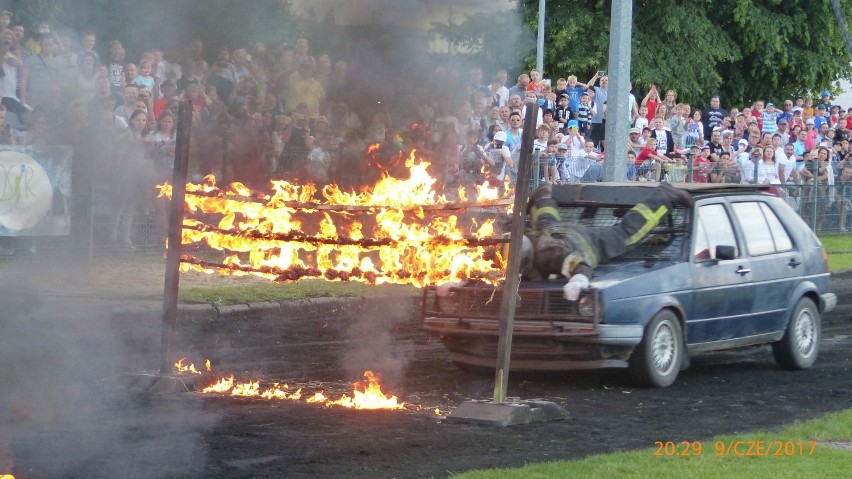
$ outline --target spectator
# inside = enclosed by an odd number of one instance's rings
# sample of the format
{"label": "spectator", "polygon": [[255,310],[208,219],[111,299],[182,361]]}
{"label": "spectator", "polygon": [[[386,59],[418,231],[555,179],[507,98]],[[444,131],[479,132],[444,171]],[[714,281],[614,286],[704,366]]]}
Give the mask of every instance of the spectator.
{"label": "spectator", "polygon": [[576,75],[569,75],[566,80],[565,94],[567,94],[569,100],[568,109],[576,115],[578,111],[580,103],[581,95],[588,90],[588,84],[578,83]]}
{"label": "spectator", "polygon": [[664,124],[665,120],[661,117],[658,117],[653,120],[654,129],[651,134],[656,140],[656,150],[659,155],[664,156],[668,156],[674,152],[675,148],[672,132],[665,129]]}
{"label": "spectator", "polygon": [[[103,108],[109,108],[110,112],[114,112],[118,105],[122,103],[122,96],[112,91],[109,78],[105,76],[100,76],[95,79],[95,96],[89,100],[88,104],[90,117],[95,119]],[[129,117],[126,119],[129,121]]]}
{"label": "spectator", "polygon": [[[595,107],[596,113],[592,116],[591,127],[589,135],[593,142],[603,151],[605,140],[606,106],[607,98],[608,76],[601,71],[599,71],[591,78],[587,84],[594,92],[593,102]],[[599,86],[593,85],[599,81]]]}
{"label": "spectator", "polygon": [[778,164],[775,160],[775,149],[770,146],[763,149],[761,160],[758,163],[756,184],[780,184],[780,178],[784,178],[784,166]]}
{"label": "spectator", "polygon": [[[688,127],[683,104],[677,104],[672,109],[672,114],[668,116],[668,127],[671,132],[675,150],[676,149],[682,149],[686,147],[686,136]],[[667,94],[668,97],[671,91],[671,90]],[[693,142],[690,146],[695,143]]]}
{"label": "spectator", "polygon": [[649,122],[653,122],[653,120],[656,116],[657,109],[660,103],[660,99],[655,85],[651,85],[651,86],[648,92],[641,102],[641,105],[646,107],[647,111],[646,117]]}
{"label": "spectator", "polygon": [[304,60],[298,64],[298,70],[295,74],[291,76],[284,98],[285,108],[291,108],[300,103],[305,103],[307,106],[307,118],[311,119],[315,119],[319,117],[320,104],[326,100],[325,92],[320,83],[314,78],[313,73],[314,66],[312,62]]}
{"label": "spectator", "polygon": [[[671,89],[666,91],[665,96],[662,103],[658,108],[662,108],[664,115],[664,119],[668,120],[675,114],[677,105],[677,93],[675,89]],[[686,115],[685,111],[683,114]]]}
{"label": "spectator", "polygon": [[9,29],[0,31],[0,61],[2,61],[0,80],[0,93],[2,93],[2,104],[8,111],[7,116],[14,116],[14,120],[8,119],[17,123],[27,123],[29,120],[29,111],[22,103],[17,94],[18,85],[19,71],[23,64],[18,56],[12,51],[15,41],[14,35]]}
{"label": "spectator", "polygon": [[157,98],[158,86],[157,81],[152,74],[152,64],[150,60],[143,60],[139,62],[138,75],[133,79],[132,83],[145,86],[152,94],[152,98]]}
{"label": "spectator", "polygon": [[27,104],[34,105],[40,101],[47,91],[48,85],[54,81],[59,70],[58,61],[52,56],[54,48],[54,37],[49,34],[43,34],[40,38],[40,50],[38,54],[31,56],[24,62],[20,86],[22,103]]}
{"label": "spectator", "polygon": [[710,105],[703,112],[704,132],[712,132],[714,128],[721,127],[722,119],[727,115],[727,111],[722,108],[719,96],[713,96],[710,101]]}
{"label": "spectator", "polygon": [[121,42],[117,40],[113,40],[110,44],[109,53],[109,58],[107,62],[108,72],[109,78],[113,92],[120,94],[126,82],[124,70],[125,68],[125,51]]}
{"label": "spectator", "polygon": [[657,138],[650,137],[642,151],[636,157],[636,165],[639,177],[647,181],[653,181],[658,182],[662,179],[661,175],[662,167],[668,164],[672,161],[668,156],[659,154],[657,148]]}
{"label": "spectator", "polygon": [[520,98],[524,98],[526,94],[527,87],[530,82],[530,76],[524,73],[518,76],[517,83],[512,87],[508,88],[508,97],[510,100],[512,96],[516,95]]}
{"label": "spectator", "polygon": [[732,159],[730,153],[724,152],[719,156],[719,161],[713,167],[710,173],[710,178],[713,183],[740,184],[742,181],[740,170]]}
{"label": "spectator", "polygon": [[849,222],[850,213],[852,213],[852,161],[846,161],[842,166],[837,182],[835,202],[839,215],[839,230],[842,232],[847,232],[847,226]]}

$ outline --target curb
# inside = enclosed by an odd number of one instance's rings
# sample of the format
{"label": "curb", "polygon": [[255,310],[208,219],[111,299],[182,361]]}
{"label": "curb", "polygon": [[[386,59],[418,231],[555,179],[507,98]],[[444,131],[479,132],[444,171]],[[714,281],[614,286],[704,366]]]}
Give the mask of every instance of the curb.
{"label": "curb", "polygon": [[834,279],[847,279],[852,278],[852,269],[847,269],[849,270],[845,270],[831,273],[831,278]]}
{"label": "curb", "polygon": [[219,306],[213,303],[195,304],[178,304],[178,314],[186,318],[207,318],[207,319],[255,313],[272,313],[281,312],[295,308],[304,308],[314,306],[337,306],[358,307],[373,301],[385,301],[397,299],[407,301],[419,300],[420,295],[407,295],[371,296],[321,297],[293,300],[271,301]]}

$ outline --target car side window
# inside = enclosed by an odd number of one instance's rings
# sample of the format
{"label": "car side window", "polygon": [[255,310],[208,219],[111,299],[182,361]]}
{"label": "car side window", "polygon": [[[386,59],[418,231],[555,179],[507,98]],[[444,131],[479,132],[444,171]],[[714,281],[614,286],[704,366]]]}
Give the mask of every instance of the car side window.
{"label": "car side window", "polygon": [[766,203],[760,203],[761,209],[768,223],[774,242],[776,252],[783,252],[793,250],[793,244],[791,239],[783,225],[773,210]]}
{"label": "car side window", "polygon": [[716,246],[723,245],[733,246],[735,250],[735,256],[739,257],[739,251],[733,227],[724,205],[718,204],[710,204],[699,207],[693,245],[693,254],[696,261],[703,261],[712,259]]}
{"label": "car side window", "polygon": [[792,242],[778,219],[768,206],[761,202],[751,201],[753,202],[737,202],[732,204],[734,213],[742,226],[747,248],[751,256],[756,256],[770,254],[781,251],[789,251],[792,247]]}

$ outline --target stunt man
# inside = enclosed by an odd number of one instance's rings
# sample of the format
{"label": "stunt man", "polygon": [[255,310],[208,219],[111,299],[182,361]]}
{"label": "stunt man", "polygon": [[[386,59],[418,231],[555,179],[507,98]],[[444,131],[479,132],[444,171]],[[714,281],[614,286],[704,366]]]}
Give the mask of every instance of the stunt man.
{"label": "stunt man", "polygon": [[531,279],[545,279],[552,274],[562,275],[570,279],[564,290],[566,298],[573,301],[578,298],[580,290],[588,286],[594,270],[598,265],[625,253],[640,243],[671,209],[673,204],[689,206],[693,203],[689,193],[662,182],[642,201],[626,212],[619,223],[610,226],[592,227],[561,222],[556,202],[552,199],[550,185],[542,185],[531,195],[528,202],[529,224],[523,240],[521,270],[524,276]]}

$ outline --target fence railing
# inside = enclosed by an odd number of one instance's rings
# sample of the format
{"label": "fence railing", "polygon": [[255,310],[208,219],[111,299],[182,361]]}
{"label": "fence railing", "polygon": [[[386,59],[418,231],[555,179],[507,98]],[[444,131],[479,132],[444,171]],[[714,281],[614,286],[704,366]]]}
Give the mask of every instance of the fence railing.
{"label": "fence railing", "polygon": [[[90,257],[108,255],[161,254],[165,251],[167,200],[155,197],[155,191],[134,205],[120,205],[94,191],[87,195],[78,195],[71,200],[71,232],[70,236],[46,237],[0,237],[0,255],[60,252],[72,247],[77,252]],[[839,198],[842,186],[825,184],[779,185],[778,193],[803,219],[817,234],[845,233],[852,228],[852,205],[848,199]],[[544,177],[542,167],[545,161],[534,154],[530,166],[529,192],[534,191],[542,182]],[[687,171],[683,176],[685,181],[692,177],[692,171]]]}

